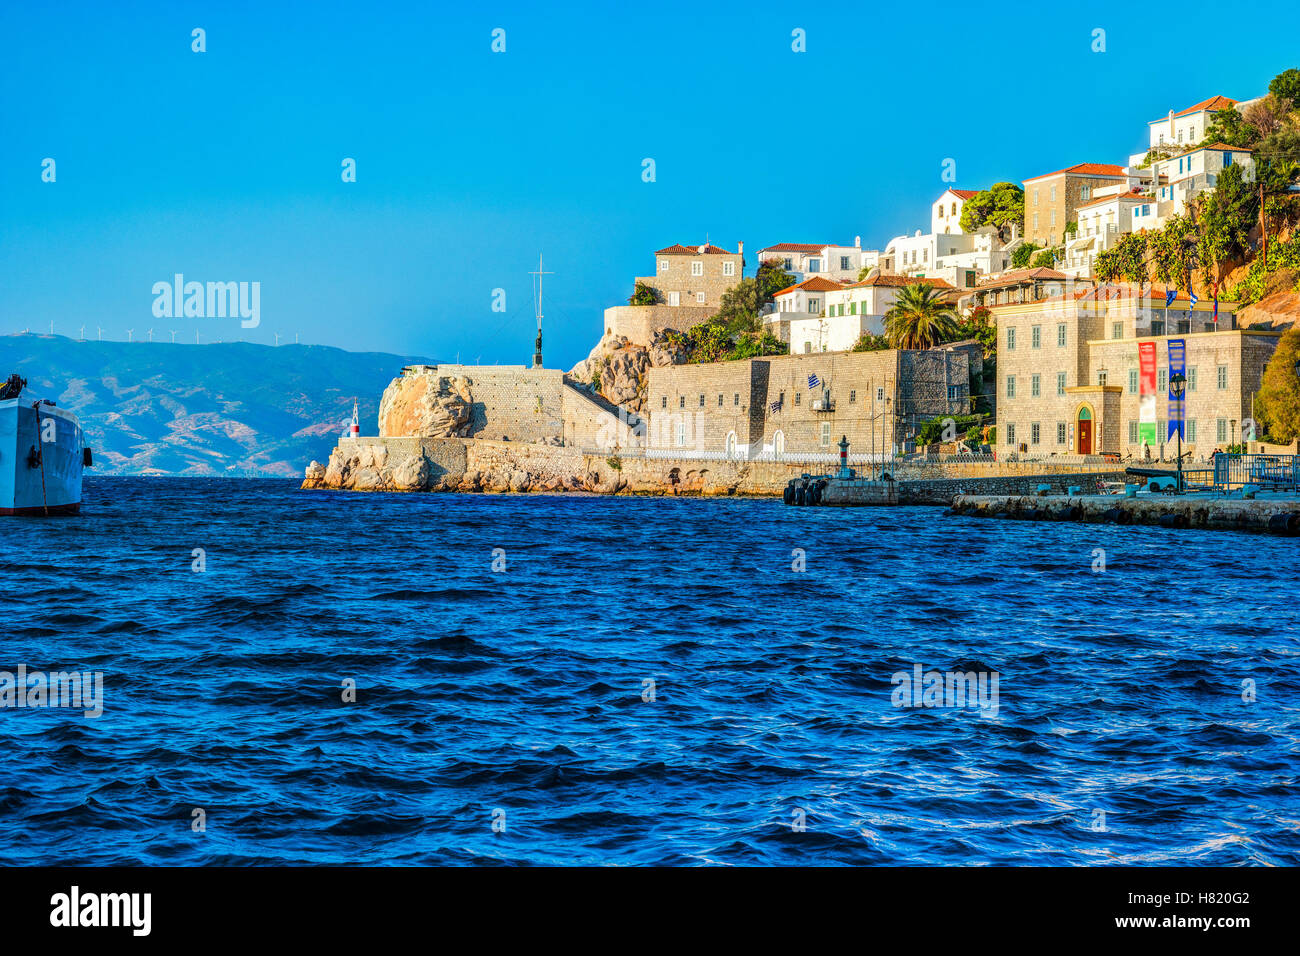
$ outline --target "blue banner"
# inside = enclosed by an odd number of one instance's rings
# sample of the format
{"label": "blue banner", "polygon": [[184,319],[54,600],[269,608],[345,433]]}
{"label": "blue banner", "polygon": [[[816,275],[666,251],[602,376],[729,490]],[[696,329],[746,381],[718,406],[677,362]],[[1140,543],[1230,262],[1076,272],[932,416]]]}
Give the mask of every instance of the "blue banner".
{"label": "blue banner", "polygon": [[1176,397],[1173,388],[1174,375],[1185,375],[1185,339],[1169,339],[1168,345],[1169,379],[1168,406],[1168,429],[1166,441],[1176,434],[1182,439],[1186,437],[1184,427],[1186,392],[1186,381],[1182,397]]}

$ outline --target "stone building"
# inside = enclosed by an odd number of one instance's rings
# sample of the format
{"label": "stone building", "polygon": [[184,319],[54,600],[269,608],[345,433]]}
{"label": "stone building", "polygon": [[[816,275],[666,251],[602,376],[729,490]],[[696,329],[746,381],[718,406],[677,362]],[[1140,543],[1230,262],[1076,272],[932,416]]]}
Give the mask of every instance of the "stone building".
{"label": "stone building", "polygon": [[772,356],[739,361],[651,368],[648,373],[646,416],[648,448],[653,452],[688,455],[701,453],[730,458],[775,459],[795,455],[836,453],[841,435],[849,437],[853,454],[884,453],[907,442],[923,421],[938,416],[964,414],[969,410],[969,361],[965,352],[887,350],[875,352]]}
{"label": "stone building", "polygon": [[[1145,450],[1141,441],[1139,342],[1153,342],[1156,347],[1156,432],[1162,442],[1168,428],[1169,339],[1183,339],[1186,348],[1185,437],[1182,448],[1198,458],[1242,440],[1242,424],[1252,419],[1253,398],[1281,331],[1238,329],[1232,303],[1220,303],[1218,322],[1213,321],[1213,302],[1192,303],[1182,293],[1166,312],[1163,292],[1111,285],[1039,302],[993,307],[998,335],[997,445],[1000,452],[1022,451],[1032,455],[1111,453],[1141,459]],[[1175,448],[1158,444],[1150,449],[1153,457],[1172,457]]]}
{"label": "stone building", "polygon": [[1144,175],[1135,169],[1130,170],[1114,164],[1082,163],[1023,181],[1024,190],[1025,238],[1040,245],[1055,246],[1063,241],[1067,224],[1075,221],[1077,208],[1093,198],[1093,189],[1121,184],[1126,189],[1138,186],[1144,179]]}
{"label": "stone building", "polygon": [[744,268],[743,247],[742,242],[736,254],[714,245],[685,246],[678,244],[656,251],[656,274],[649,277],[637,277],[635,281],[654,289],[664,304],[670,307],[700,307],[708,309],[711,315],[720,306],[723,293],[739,282],[742,277]]}

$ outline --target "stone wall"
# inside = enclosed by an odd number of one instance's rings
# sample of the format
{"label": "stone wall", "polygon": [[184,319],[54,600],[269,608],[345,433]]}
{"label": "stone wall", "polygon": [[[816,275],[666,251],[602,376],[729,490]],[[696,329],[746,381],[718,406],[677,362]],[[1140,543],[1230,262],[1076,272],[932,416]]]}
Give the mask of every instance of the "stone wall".
{"label": "stone wall", "polygon": [[1009,475],[995,475],[942,479],[903,480],[899,482],[899,499],[902,504],[949,505],[957,495],[1012,495],[1031,496],[1037,493],[1039,485],[1049,485],[1051,494],[1065,495],[1070,486],[1080,486],[1082,494],[1098,494],[1098,481],[1125,481],[1125,473],[1120,470],[1085,473],[1052,473]]}
{"label": "stone wall", "polygon": [[684,304],[678,308],[666,305],[644,306],[618,306],[606,308],[604,312],[605,338],[624,337],[636,345],[647,346],[651,344],[654,330],[671,329],[682,331],[706,321],[716,313],[716,308]]}
{"label": "stone wall", "polygon": [[[940,415],[965,413],[969,406],[969,363],[965,351],[889,352],[843,352],[772,356],[741,361],[683,365],[649,369],[647,383],[648,447],[666,450],[685,448],[699,452],[723,453],[732,432],[740,448],[749,447],[752,452],[833,452],[842,435],[847,436],[856,453],[887,452],[894,442],[900,442],[923,420]],[[823,389],[828,390],[831,408],[813,406],[824,398]],[[810,390],[808,380],[814,374],[819,386]]]}
{"label": "stone wall", "polygon": [[481,366],[443,364],[435,366],[412,366],[409,373],[451,377],[466,382],[472,400],[467,437],[520,442],[559,442],[563,440],[565,415],[563,372],[552,369],[535,369],[523,366]]}

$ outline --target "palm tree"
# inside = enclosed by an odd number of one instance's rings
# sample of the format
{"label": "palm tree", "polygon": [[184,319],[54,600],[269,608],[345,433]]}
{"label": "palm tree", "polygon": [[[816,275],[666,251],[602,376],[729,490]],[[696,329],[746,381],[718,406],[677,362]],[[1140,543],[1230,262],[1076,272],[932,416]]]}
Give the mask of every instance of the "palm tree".
{"label": "palm tree", "polygon": [[957,335],[957,319],[951,305],[944,301],[939,290],[933,286],[914,284],[902,288],[894,305],[884,316],[885,333],[892,347],[902,349],[928,349],[945,341],[950,341]]}

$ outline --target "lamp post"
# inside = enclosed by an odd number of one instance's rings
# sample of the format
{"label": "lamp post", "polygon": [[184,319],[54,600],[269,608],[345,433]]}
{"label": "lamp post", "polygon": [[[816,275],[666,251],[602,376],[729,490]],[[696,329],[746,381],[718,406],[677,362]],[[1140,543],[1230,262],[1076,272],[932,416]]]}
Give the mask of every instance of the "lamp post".
{"label": "lamp post", "polygon": [[1177,490],[1181,494],[1183,490],[1181,451],[1181,441],[1184,417],[1182,403],[1186,380],[1185,375],[1180,372],[1176,372],[1170,378],[1169,382],[1170,388],[1178,405],[1179,418],[1176,432],[1177,436]]}

